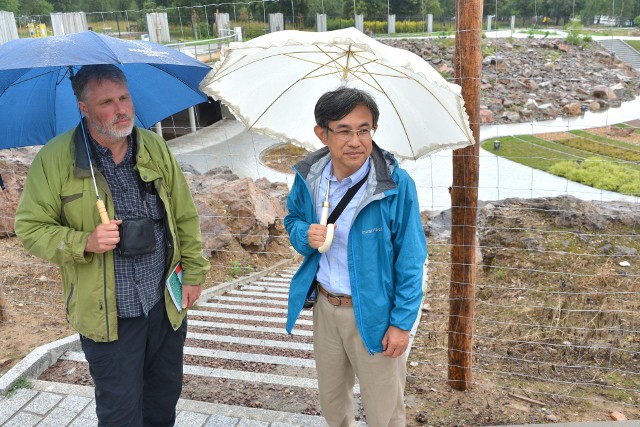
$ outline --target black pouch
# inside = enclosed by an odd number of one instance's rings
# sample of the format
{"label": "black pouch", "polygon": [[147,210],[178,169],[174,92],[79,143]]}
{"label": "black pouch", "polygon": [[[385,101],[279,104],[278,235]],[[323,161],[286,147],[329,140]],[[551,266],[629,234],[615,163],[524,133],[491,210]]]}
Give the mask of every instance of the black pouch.
{"label": "black pouch", "polygon": [[307,293],[305,300],[303,304],[303,309],[309,309],[313,308],[314,305],[317,300],[317,283],[318,283],[316,279],[314,279]]}
{"label": "black pouch", "polygon": [[117,246],[120,256],[125,257],[132,257],[149,254],[155,251],[156,243],[154,229],[154,219],[147,217],[141,217],[139,218],[124,219],[119,228],[120,237],[120,241]]}

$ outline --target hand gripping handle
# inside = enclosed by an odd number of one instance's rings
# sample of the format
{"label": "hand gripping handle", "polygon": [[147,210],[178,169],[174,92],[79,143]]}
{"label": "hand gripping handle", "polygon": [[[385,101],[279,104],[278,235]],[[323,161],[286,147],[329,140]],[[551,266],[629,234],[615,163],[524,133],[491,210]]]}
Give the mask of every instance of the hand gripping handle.
{"label": "hand gripping handle", "polygon": [[98,199],[96,203],[99,214],[101,219],[101,223],[104,224],[109,224],[110,220],[108,216],[104,202],[100,199]]}

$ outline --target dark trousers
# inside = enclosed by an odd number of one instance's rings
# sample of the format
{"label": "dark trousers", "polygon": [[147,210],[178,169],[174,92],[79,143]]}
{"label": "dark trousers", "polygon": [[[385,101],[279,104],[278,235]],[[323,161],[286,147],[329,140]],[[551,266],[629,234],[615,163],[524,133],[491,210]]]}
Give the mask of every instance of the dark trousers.
{"label": "dark trousers", "polygon": [[90,372],[95,384],[96,411],[100,427],[174,426],[176,413],[175,408],[182,389],[183,367],[183,351],[187,330],[187,318],[177,331],[173,331],[165,311],[164,298],[149,311],[148,317],[118,318],[118,340],[106,343],[97,342],[81,336],[81,344],[90,368]]}

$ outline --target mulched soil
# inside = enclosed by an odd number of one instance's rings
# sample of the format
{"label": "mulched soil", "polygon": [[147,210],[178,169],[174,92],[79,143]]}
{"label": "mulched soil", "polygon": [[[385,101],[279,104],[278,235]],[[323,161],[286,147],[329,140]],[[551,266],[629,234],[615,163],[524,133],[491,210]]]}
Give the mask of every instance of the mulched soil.
{"label": "mulched soil", "polygon": [[[265,350],[265,347],[252,345],[248,345],[211,341],[187,339],[186,346],[231,351],[260,354],[264,354]],[[279,349],[274,349],[272,354],[284,357],[291,357],[307,359],[313,359],[313,355],[312,352],[303,350],[277,348]]]}
{"label": "mulched soil", "polygon": [[296,335],[295,330],[293,335],[286,334],[286,333],[283,327],[282,334],[276,334],[265,332],[257,332],[225,329],[221,328],[210,328],[194,327],[190,326],[188,331],[195,333],[204,333],[220,335],[225,335],[232,334],[233,336],[240,337],[260,339],[280,341],[289,341],[312,344],[312,337]]}
{"label": "mulched soil", "polygon": [[[217,318],[202,316],[189,316],[189,320],[196,320],[210,322],[233,324],[244,325],[250,325],[256,327],[256,320],[222,318],[216,317]],[[283,320],[279,322],[261,322],[259,326],[262,327],[281,328],[284,334],[285,330],[285,322],[283,316]],[[296,329],[301,330],[312,330],[312,325],[296,325]]]}

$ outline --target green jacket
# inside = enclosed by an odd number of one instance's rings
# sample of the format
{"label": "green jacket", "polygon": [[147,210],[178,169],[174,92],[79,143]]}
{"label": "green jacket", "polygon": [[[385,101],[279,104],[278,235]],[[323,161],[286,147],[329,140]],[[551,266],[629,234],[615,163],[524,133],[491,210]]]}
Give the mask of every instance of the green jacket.
{"label": "green jacket", "polygon": [[[100,254],[84,252],[88,237],[100,222],[96,204],[96,195],[89,168],[84,140],[78,127],[54,138],[39,151],[30,168],[15,218],[15,231],[29,253],[53,262],[60,266],[67,318],[72,327],[81,334],[95,341],[104,342],[117,340],[117,311],[113,251]],[[167,232],[167,274],[178,261],[182,263],[184,284],[201,285],[211,264],[202,256],[202,243],[198,215],[188,185],[178,164],[164,140],[153,132],[136,127],[138,148],[135,166],[143,181],[153,182],[165,208],[165,228]],[[100,197],[105,203],[110,218],[114,218],[114,208],[110,190],[104,176],[94,168]],[[165,304],[169,319],[175,330],[181,325],[187,310],[177,311],[165,287]]]}

